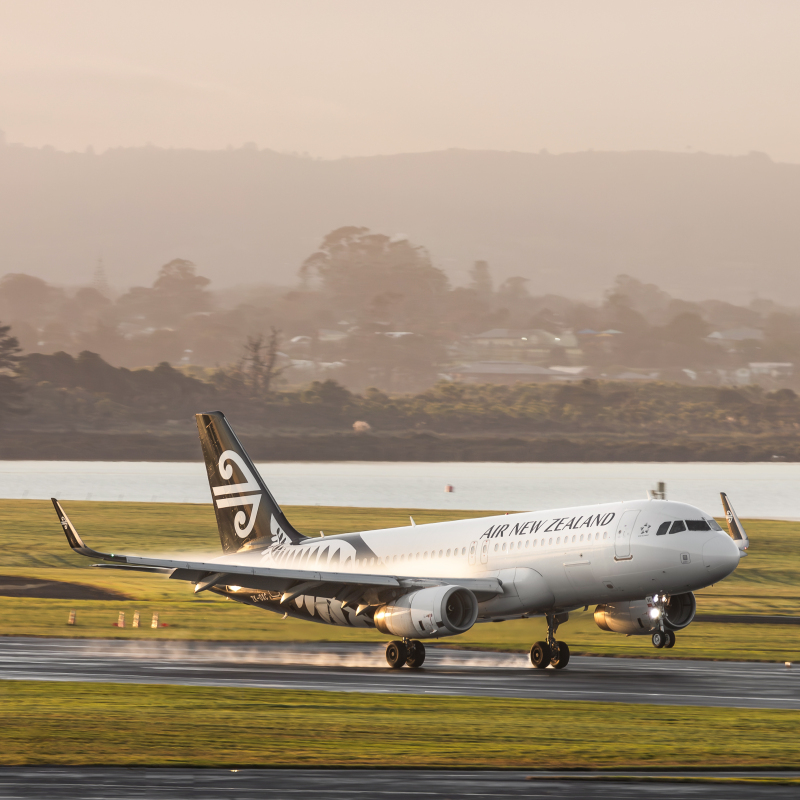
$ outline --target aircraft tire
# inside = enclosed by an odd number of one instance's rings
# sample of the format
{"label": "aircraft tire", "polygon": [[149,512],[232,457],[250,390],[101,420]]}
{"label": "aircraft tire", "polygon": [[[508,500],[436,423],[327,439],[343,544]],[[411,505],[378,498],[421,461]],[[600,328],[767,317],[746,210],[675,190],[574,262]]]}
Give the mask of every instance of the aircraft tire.
{"label": "aircraft tire", "polygon": [[386,660],[390,667],[394,669],[399,669],[403,667],[406,662],[408,656],[406,645],[401,641],[392,641],[387,645],[386,652]]}
{"label": "aircraft tire", "polygon": [[538,669],[545,669],[550,663],[552,656],[550,648],[546,641],[538,641],[531,647],[530,656],[531,663]]}
{"label": "aircraft tire", "polygon": [[652,640],[653,646],[660,649],[664,647],[667,641],[666,633],[659,631],[657,631],[652,634]]}
{"label": "aircraft tire", "polygon": [[676,642],[676,636],[674,632],[669,629],[666,633],[666,641],[664,647],[668,649],[673,648]]}
{"label": "aircraft tire", "polygon": [[413,640],[408,647],[408,653],[406,661],[406,666],[413,669],[421,667],[425,660],[426,652],[423,643],[417,640]]}
{"label": "aircraft tire", "polygon": [[564,642],[558,641],[556,644],[556,652],[552,657],[550,663],[556,669],[563,669],[569,663],[570,657],[570,651],[568,645]]}

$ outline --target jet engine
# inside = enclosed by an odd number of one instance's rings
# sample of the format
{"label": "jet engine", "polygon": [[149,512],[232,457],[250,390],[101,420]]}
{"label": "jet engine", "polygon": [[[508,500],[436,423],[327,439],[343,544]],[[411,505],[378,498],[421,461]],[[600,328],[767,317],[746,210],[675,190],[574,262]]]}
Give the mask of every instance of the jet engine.
{"label": "jet engine", "polygon": [[[594,613],[595,623],[603,630],[631,635],[648,634],[653,630],[658,619],[658,609],[649,597],[642,600],[598,605]],[[682,594],[670,596],[664,607],[664,623],[666,628],[673,631],[683,629],[691,623],[696,613],[696,601],[693,593],[687,592]]]}
{"label": "jet engine", "polygon": [[422,589],[403,596],[392,603],[379,608],[374,615],[375,627],[383,633],[406,638],[428,638],[450,636],[466,632],[475,624],[478,614],[478,603],[474,594],[466,588],[450,585]]}

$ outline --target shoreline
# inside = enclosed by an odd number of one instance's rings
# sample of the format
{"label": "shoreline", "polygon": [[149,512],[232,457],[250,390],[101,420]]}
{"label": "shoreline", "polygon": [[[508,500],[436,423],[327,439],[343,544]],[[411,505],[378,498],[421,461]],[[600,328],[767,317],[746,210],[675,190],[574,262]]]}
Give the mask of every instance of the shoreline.
{"label": "shoreline", "polygon": [[[564,435],[544,437],[461,437],[427,433],[379,434],[323,433],[300,435],[244,435],[249,454],[256,461],[314,462],[369,461],[402,462],[595,463],[612,462],[661,463],[718,462],[800,462],[800,438],[691,435],[668,440],[634,438],[626,439],[609,435]],[[4,431],[0,439],[0,461],[113,461],[194,462],[200,457],[196,434],[11,431]]]}

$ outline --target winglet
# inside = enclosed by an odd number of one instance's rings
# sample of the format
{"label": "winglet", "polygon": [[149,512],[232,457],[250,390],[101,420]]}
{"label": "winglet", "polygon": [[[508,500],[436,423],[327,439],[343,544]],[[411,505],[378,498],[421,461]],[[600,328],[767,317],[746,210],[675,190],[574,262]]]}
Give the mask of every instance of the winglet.
{"label": "winglet", "polygon": [[88,547],[83,541],[56,498],[50,498],[53,504],[62,527],[70,547],[76,552],[82,555],[96,559],[98,558],[103,560],[127,563],[127,559],[123,556],[116,556],[112,554],[105,554]]}
{"label": "winglet", "polygon": [[740,550],[745,551],[749,548],[749,539],[737,515],[730,502],[725,492],[720,493],[727,523],[731,538],[735,541]]}

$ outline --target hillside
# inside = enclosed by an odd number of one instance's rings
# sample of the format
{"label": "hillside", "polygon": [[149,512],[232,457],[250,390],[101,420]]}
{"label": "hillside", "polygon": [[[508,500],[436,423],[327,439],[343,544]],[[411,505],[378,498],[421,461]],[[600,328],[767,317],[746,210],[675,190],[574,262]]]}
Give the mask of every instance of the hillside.
{"label": "hillside", "polygon": [[218,289],[241,283],[292,282],[300,264],[328,231],[344,225],[360,225],[389,233],[401,233],[428,246],[434,261],[460,283],[474,259],[487,259],[499,279],[517,274],[530,279],[532,294],[563,293],[593,300],[622,272],[688,298],[718,297],[742,303],[757,294],[791,304],[800,303],[800,232],[794,218],[800,195],[800,166],[774,163],[762,154],[737,157],[647,152],[552,154],[452,151],[322,161],[247,147],[222,151],[167,150],[153,147],[109,150],[102,154],[68,153],[0,143],[0,272],[27,272],[55,282],[86,283],[101,255],[114,285],[150,284],[159,266],[176,257],[191,259]]}

